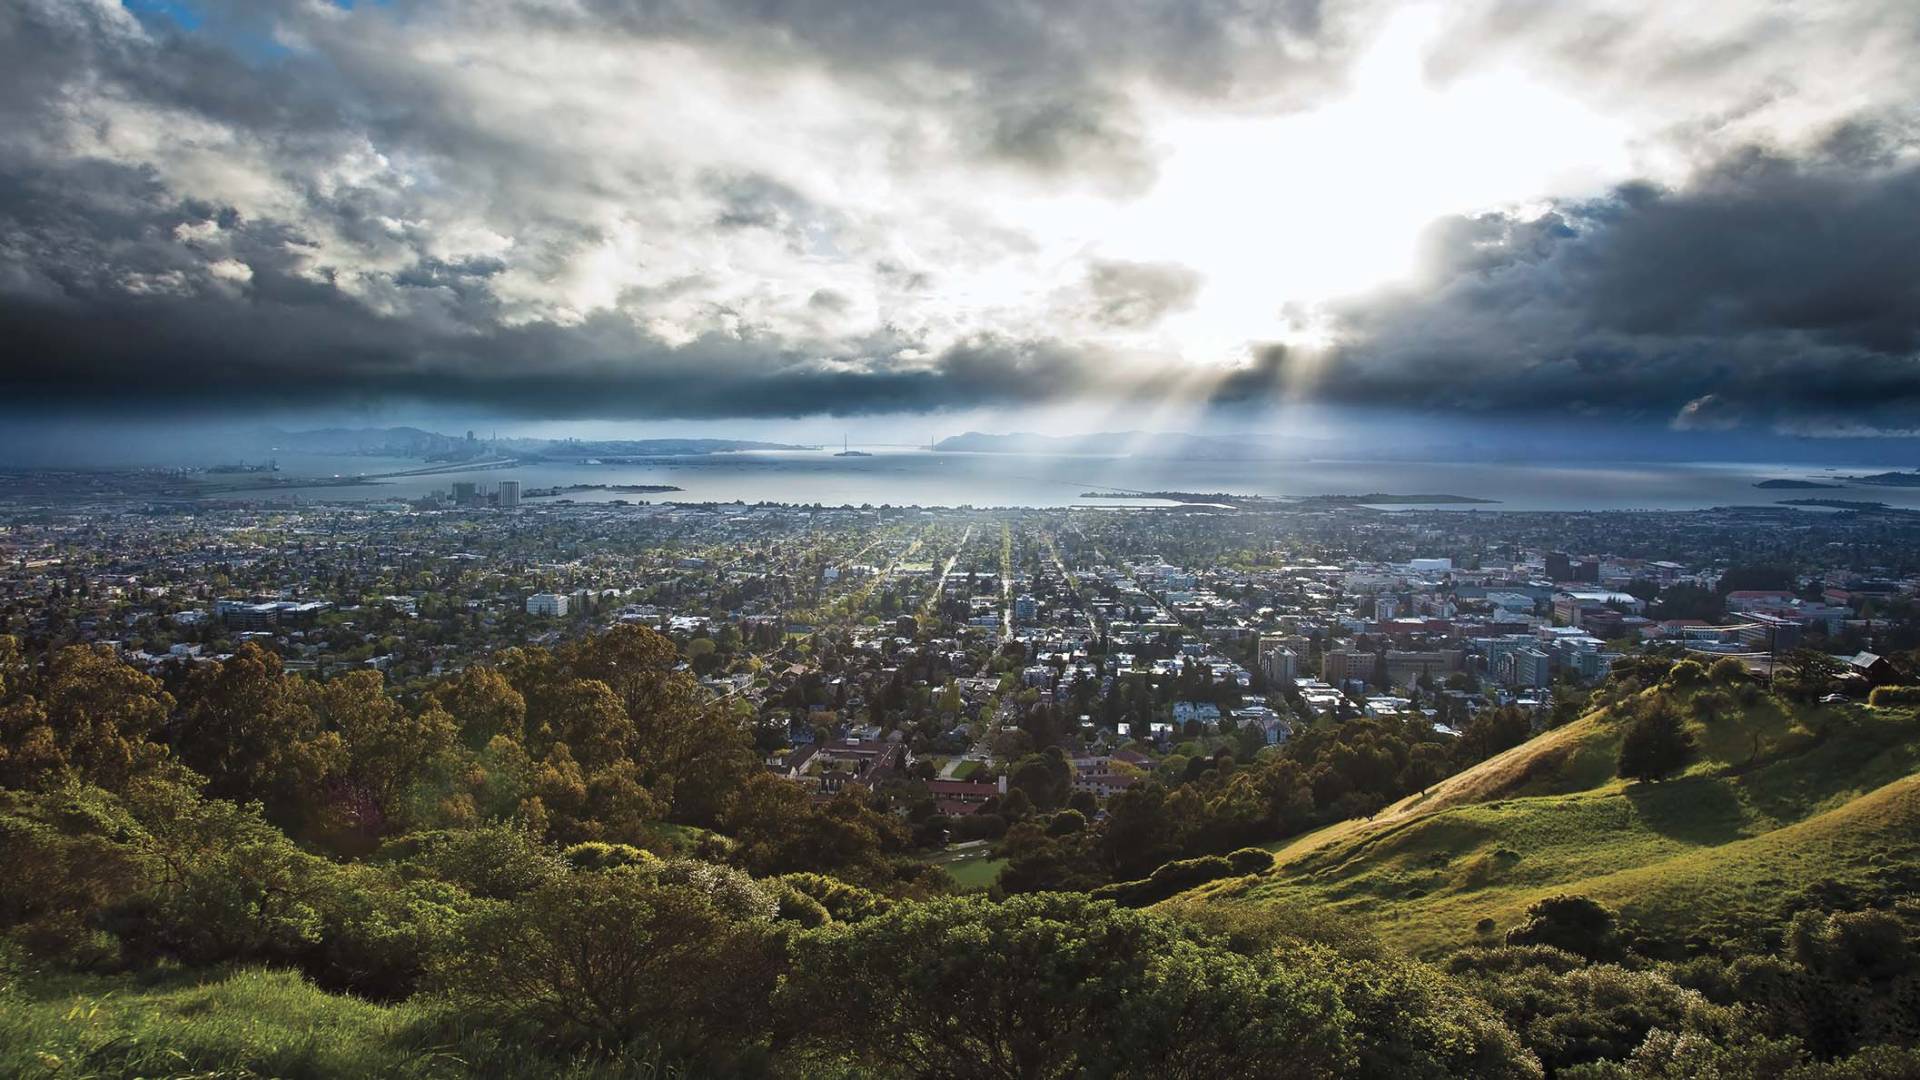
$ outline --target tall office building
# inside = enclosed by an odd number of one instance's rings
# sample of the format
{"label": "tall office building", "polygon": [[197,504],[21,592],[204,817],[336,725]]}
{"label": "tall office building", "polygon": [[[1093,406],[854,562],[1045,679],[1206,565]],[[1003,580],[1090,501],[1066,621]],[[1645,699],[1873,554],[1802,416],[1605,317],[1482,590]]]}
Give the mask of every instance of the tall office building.
{"label": "tall office building", "polygon": [[1289,639],[1278,635],[1266,635],[1261,638],[1258,650],[1259,664],[1270,687],[1276,688],[1290,686],[1298,676],[1298,656],[1287,644]]}
{"label": "tall office building", "polygon": [[501,509],[514,509],[519,506],[521,486],[518,480],[503,480],[499,482],[498,499],[498,504]]}
{"label": "tall office building", "polygon": [[1575,580],[1572,557],[1568,553],[1561,551],[1548,552],[1545,558],[1545,568],[1548,578],[1556,582]]}
{"label": "tall office building", "polygon": [[1322,656],[1322,679],[1338,687],[1348,681],[1356,680],[1376,685],[1380,682],[1379,675],[1380,657],[1376,654],[1360,651],[1349,650],[1345,651],[1330,651]]}
{"label": "tall office building", "polygon": [[1550,685],[1551,679],[1550,659],[1545,652],[1534,648],[1518,649],[1512,654],[1513,670],[1513,684],[1520,687],[1542,688]]}
{"label": "tall office building", "polygon": [[457,506],[470,506],[478,501],[477,488],[475,482],[465,481],[457,481],[452,484],[452,497]]}

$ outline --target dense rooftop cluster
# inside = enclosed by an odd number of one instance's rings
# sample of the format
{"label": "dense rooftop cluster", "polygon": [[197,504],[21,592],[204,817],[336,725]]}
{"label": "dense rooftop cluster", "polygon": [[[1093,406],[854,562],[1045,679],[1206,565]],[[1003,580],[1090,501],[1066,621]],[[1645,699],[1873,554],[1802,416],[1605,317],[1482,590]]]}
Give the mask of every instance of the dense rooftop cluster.
{"label": "dense rooftop cluster", "polygon": [[[984,810],[993,819],[1014,790],[1054,802],[1020,763],[1051,747],[1070,767],[1060,795],[1078,795],[1088,814],[1146,777],[1228,754],[1245,762],[1306,732],[1360,719],[1411,723],[1436,739],[1458,739],[1488,710],[1520,710],[1537,727],[1574,710],[1619,657],[1651,649],[1736,658],[1759,673],[1806,646],[1856,664],[1862,690],[1887,672],[1886,656],[1920,644],[1912,614],[1920,515],[1735,508],[1683,513],[1518,513],[1313,507],[996,510],[560,501],[502,509],[428,500],[416,505],[108,504],[14,509],[0,518],[0,630],[39,650],[72,643],[108,644],[138,668],[175,673],[224,658],[247,642],[279,654],[288,670],[323,677],[373,667],[400,693],[519,645],[549,645],[622,623],[655,627],[680,645],[684,665],[750,729],[769,770],[827,798],[850,782],[870,791],[904,783],[944,828]],[[960,825],[962,839],[995,838],[1001,826]]]}

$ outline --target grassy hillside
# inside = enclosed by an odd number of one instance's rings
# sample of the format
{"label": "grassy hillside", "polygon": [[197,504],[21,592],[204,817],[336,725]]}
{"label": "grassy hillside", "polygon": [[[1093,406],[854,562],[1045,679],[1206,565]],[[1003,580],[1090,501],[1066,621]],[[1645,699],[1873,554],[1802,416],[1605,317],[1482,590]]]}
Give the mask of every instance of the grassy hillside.
{"label": "grassy hillside", "polygon": [[[1277,847],[1275,870],[1257,877],[1217,882],[1191,895],[1222,904],[1273,901],[1321,905],[1365,919],[1415,953],[1431,954],[1505,933],[1533,901],[1561,892],[1582,892],[1621,910],[1629,922],[1669,938],[1750,936],[1785,921],[1797,895],[1876,891],[1920,857],[1920,721],[1910,712],[1841,707],[1784,707],[1769,697],[1758,697],[1711,720],[1691,720],[1700,755],[1682,775],[1661,783],[1625,783],[1612,775],[1623,723],[1604,710],[1508,751],[1368,819],[1344,822]],[[1662,689],[1686,710],[1694,714],[1696,692]]]}
{"label": "grassy hillside", "polygon": [[84,1077],[103,1078],[138,1077],[201,1080],[277,1077],[325,1080],[380,1076],[401,1080],[451,1080],[470,1077],[567,1077],[573,1080],[665,1075],[664,1064],[637,1054],[613,1060],[557,1060],[532,1056],[492,1026],[423,1004],[385,1006],[319,990],[295,973],[248,970],[228,974],[176,975],[153,978],[72,975],[44,978],[0,997],[0,1076],[26,1078]]}

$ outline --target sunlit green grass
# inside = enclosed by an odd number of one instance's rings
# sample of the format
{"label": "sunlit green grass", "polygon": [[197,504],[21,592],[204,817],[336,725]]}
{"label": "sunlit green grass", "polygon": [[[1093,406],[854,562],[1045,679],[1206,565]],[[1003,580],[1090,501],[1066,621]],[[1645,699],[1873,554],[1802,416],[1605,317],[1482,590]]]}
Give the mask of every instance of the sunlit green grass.
{"label": "sunlit green grass", "polygon": [[385,1006],[319,990],[291,972],[243,971],[199,977],[175,975],[147,979],[68,975],[29,979],[0,996],[0,1076],[22,1080],[138,1077],[150,1080],[204,1080],[392,1078],[398,1080],[480,1077],[662,1078],[682,1075],[643,1053],[588,1063],[528,1056],[525,1043],[507,1043],[478,1018],[459,1018],[428,1003]]}
{"label": "sunlit green grass", "polygon": [[1682,936],[1693,932],[1737,933],[1780,921],[1789,896],[1811,887],[1871,890],[1890,870],[1920,862],[1920,721],[1907,712],[1799,708],[1790,716],[1765,699],[1695,729],[1700,757],[1682,776],[1657,784],[1629,784],[1612,777],[1619,725],[1598,714],[1506,753],[1366,821],[1345,822],[1279,846],[1277,870],[1260,878],[1205,886],[1196,893],[1223,902],[1274,901],[1321,906],[1361,917],[1410,950],[1430,955],[1468,942],[1514,925],[1534,900],[1567,891],[1591,894],[1645,927]]}
{"label": "sunlit green grass", "polygon": [[943,869],[961,890],[984,890],[992,884],[1007,861],[988,857],[986,847],[976,847],[957,850],[948,850],[922,860]]}
{"label": "sunlit green grass", "polygon": [[986,859],[982,858],[949,864],[946,868],[949,875],[961,889],[984,889],[990,887],[1006,863],[1004,859]]}

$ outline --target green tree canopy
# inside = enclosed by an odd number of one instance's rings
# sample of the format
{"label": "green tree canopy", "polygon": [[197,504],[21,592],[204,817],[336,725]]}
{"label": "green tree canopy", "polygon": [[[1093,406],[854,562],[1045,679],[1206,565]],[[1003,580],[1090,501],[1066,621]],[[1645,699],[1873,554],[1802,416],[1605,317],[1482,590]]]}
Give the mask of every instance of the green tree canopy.
{"label": "green tree canopy", "polygon": [[1692,758],[1695,747],[1694,740],[1678,710],[1666,698],[1657,696],[1646,700],[1629,722],[1622,739],[1617,761],[1618,774],[1625,779],[1655,783],[1681,770]]}
{"label": "green tree canopy", "polygon": [[[1538,1077],[1538,1066],[1496,1024],[1450,1017],[1444,995],[1427,996],[1377,969],[1363,975],[1322,952],[1259,951],[1243,955],[1182,920],[1112,907],[1072,894],[1032,894],[995,904],[978,898],[943,899],[902,907],[863,922],[811,930],[796,945],[794,970],[779,996],[801,1052],[824,1062],[849,1059],[895,1076],[1021,1079],[1077,1076],[1202,1078],[1276,1076],[1312,1078],[1356,1075]],[[1357,1040],[1357,1030],[1376,1021],[1386,1029]]]}

